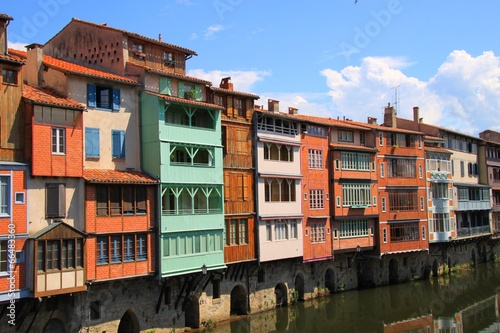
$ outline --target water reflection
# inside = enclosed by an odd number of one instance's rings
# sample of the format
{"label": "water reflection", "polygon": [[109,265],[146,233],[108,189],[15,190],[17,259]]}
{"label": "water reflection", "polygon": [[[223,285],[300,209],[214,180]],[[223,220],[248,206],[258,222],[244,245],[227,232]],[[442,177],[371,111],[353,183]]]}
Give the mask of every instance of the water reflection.
{"label": "water reflection", "polygon": [[382,332],[387,333],[406,332],[437,333],[500,332],[500,278],[500,263],[488,263],[452,276],[358,291],[353,291],[336,294],[321,299],[304,302],[258,314],[214,328],[212,333],[289,332]]}

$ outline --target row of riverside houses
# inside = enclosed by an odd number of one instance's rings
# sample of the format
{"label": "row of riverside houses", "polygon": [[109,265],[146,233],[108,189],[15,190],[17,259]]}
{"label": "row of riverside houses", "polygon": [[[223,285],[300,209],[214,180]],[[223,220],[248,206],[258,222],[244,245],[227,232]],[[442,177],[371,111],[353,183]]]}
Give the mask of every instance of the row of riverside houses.
{"label": "row of riverside houses", "polygon": [[[72,332],[92,328],[102,331],[135,332],[154,328],[197,327],[235,315],[259,311],[317,295],[319,287],[332,291],[397,282],[417,276],[435,275],[458,262],[485,261],[497,251],[495,233],[500,230],[500,133],[484,130],[479,138],[423,123],[416,106],[413,120],[399,119],[393,106],[386,106],[382,125],[370,117],[367,122],[301,115],[295,107],[280,113],[279,101],[269,99],[267,109],[254,103],[260,96],[234,90],[230,78],[223,78],[218,88],[208,81],[186,75],[186,62],[197,53],[188,49],[112,27],[74,19],[44,45],[32,44],[24,51],[7,49],[7,26],[14,18],[0,13],[0,66],[2,70],[0,129],[0,327],[14,331]],[[14,318],[17,326],[8,326],[6,319]]]}

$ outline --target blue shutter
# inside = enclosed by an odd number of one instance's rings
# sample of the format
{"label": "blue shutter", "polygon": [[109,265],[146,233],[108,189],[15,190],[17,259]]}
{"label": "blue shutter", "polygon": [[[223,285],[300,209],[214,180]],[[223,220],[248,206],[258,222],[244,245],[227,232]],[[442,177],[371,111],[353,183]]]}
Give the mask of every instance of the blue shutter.
{"label": "blue shutter", "polygon": [[87,86],[87,105],[90,107],[96,107],[96,88],[95,84],[88,83]]}
{"label": "blue shutter", "polygon": [[113,99],[113,110],[115,111],[119,111],[120,109],[120,100],[121,102],[120,95],[120,89],[116,88],[114,88],[112,89]]}
{"label": "blue shutter", "polygon": [[125,132],[120,130],[112,130],[112,157],[115,158],[124,158],[125,156]]}
{"label": "blue shutter", "polygon": [[171,82],[170,78],[162,77],[160,77],[160,94],[172,95],[171,94],[172,89],[171,86]]}
{"label": "blue shutter", "polygon": [[85,128],[85,153],[86,157],[99,157],[100,155],[99,129],[97,128]]}

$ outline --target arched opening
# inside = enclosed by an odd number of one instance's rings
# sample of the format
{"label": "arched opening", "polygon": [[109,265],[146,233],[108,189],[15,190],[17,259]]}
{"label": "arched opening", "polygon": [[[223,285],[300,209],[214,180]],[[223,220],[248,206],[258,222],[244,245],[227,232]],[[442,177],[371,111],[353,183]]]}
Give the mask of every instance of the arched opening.
{"label": "arched opening", "polygon": [[390,260],[389,265],[389,284],[395,284],[399,282],[398,269],[398,261],[394,258]]}
{"label": "arched opening", "polygon": [[237,285],[232,289],[230,298],[230,302],[231,306],[230,315],[245,315],[248,313],[247,304],[247,295],[245,290],[243,286],[239,285]]}
{"label": "arched opening", "polygon": [[297,294],[297,301],[304,301],[305,285],[305,283],[303,275],[299,273],[299,274],[296,275],[295,280],[295,290]]}
{"label": "arched opening", "polygon": [[49,320],[46,327],[44,331],[46,332],[57,333],[66,333],[66,332],[63,321],[57,318],[53,318]]}
{"label": "arched opening", "polygon": [[432,267],[432,273],[434,277],[437,277],[438,275],[438,264],[437,259],[434,259]]}
{"label": "arched opening", "polygon": [[199,304],[198,299],[194,296],[189,296],[189,298],[185,307],[185,326],[193,328],[199,328],[200,324],[199,308]]}
{"label": "arched opening", "polygon": [[276,306],[278,307],[282,306],[286,306],[288,305],[287,288],[285,284],[283,283],[278,283],[275,288],[276,302]]}
{"label": "arched opening", "polygon": [[128,309],[125,313],[120,320],[120,322],[118,328],[118,333],[139,333],[140,331],[138,319],[134,312],[132,310]]}
{"label": "arched opening", "polygon": [[329,289],[330,293],[334,293],[336,291],[335,282],[335,277],[333,269],[329,268],[326,270],[325,277],[325,287],[327,287]]}

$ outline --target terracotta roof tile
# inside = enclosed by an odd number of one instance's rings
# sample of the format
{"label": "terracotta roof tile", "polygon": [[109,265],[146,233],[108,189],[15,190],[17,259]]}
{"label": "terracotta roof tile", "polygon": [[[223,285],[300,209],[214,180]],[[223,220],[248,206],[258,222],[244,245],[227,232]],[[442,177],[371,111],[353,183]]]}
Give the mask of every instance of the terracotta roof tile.
{"label": "terracotta roof tile", "polygon": [[31,86],[27,84],[24,84],[22,94],[24,99],[31,101],[35,103],[43,104],[52,105],[81,110],[85,110],[85,106],[72,99],[64,97],[53,91],[46,89],[38,88]]}
{"label": "terracotta roof tile", "polygon": [[[72,74],[105,79],[126,83],[133,84],[138,84],[137,81],[126,77],[103,71],[87,67],[77,64],[62,60],[49,56],[43,55],[43,63],[45,66],[59,70],[63,72]],[[20,57],[25,58],[27,57],[27,52],[13,49],[9,49],[9,52]]]}
{"label": "terracotta roof tile", "polygon": [[215,104],[193,100],[165,95],[162,94],[145,91],[144,93],[151,95],[153,95],[163,99],[171,101],[180,103],[185,104],[195,105],[214,109],[225,110],[225,107]]}
{"label": "terracotta roof tile", "polygon": [[15,63],[20,65],[24,65],[25,64],[25,60],[21,57],[17,56],[16,55],[11,53],[9,48],[9,54],[0,54],[0,61],[6,61]]}
{"label": "terracotta roof tile", "polygon": [[434,147],[426,146],[425,149],[427,151],[432,151],[437,152],[453,154],[451,153],[453,152],[445,148],[441,147]]}
{"label": "terracotta roof tile", "polygon": [[117,184],[158,184],[157,180],[141,172],[135,171],[106,170],[100,169],[84,169],[83,179],[89,183]]}

